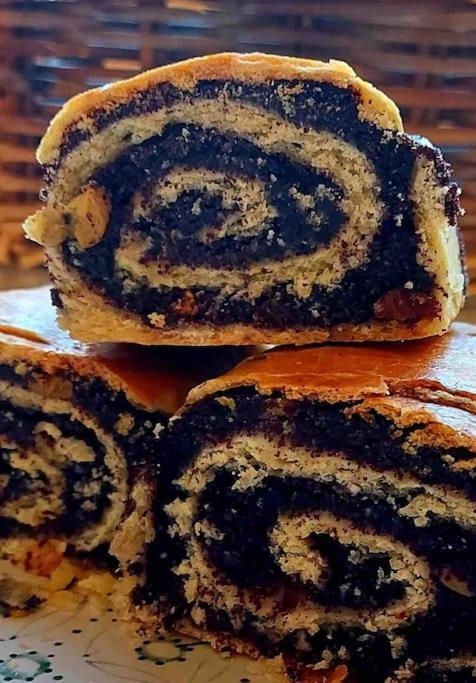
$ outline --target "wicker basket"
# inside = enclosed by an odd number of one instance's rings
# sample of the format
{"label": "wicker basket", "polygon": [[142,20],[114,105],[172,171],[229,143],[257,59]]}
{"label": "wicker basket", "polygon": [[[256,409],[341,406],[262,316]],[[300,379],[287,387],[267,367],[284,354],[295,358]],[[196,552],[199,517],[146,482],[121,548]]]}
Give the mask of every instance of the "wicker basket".
{"label": "wicker basket", "polygon": [[62,102],[76,92],[136,73],[140,70],[189,56],[225,50],[251,51],[256,50],[321,58],[335,57],[349,61],[360,74],[386,90],[401,107],[409,130],[427,136],[444,148],[464,189],[464,203],[467,213],[463,220],[471,267],[476,270],[476,5],[468,0],[378,0],[361,2],[338,0],[300,2],[292,0],[93,0],[0,0],[0,231],[16,232],[22,218],[36,206],[40,181],[33,152],[46,123]]}

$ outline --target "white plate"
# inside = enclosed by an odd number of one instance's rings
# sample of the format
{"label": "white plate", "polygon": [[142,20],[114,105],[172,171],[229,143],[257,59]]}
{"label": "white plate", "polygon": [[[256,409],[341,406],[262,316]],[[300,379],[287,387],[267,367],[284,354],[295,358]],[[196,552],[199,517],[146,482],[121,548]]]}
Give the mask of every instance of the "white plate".
{"label": "white plate", "polygon": [[0,618],[0,681],[34,681],[38,683],[51,683],[59,681],[66,683],[201,683],[261,683],[267,680],[276,680],[275,675],[270,678],[262,671],[253,673],[258,664],[243,657],[223,657],[212,651],[207,644],[188,638],[180,637],[154,642],[140,642],[136,648],[111,610],[100,614],[85,603],[73,611],[65,612],[47,606],[26,617],[18,618]]}

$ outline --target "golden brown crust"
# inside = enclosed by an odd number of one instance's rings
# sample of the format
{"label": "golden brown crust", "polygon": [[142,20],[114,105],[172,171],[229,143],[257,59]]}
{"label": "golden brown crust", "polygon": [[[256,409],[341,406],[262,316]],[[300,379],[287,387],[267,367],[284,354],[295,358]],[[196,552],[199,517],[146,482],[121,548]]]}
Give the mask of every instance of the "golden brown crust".
{"label": "golden brown crust", "polygon": [[242,54],[236,53],[222,53],[187,60],[148,71],[132,78],[80,94],[69,100],[52,121],[40,145],[37,155],[40,163],[49,164],[55,160],[66,129],[86,116],[94,109],[110,108],[129,99],[139,92],[161,82],[168,82],[183,89],[190,89],[201,79],[239,80],[245,82],[267,81],[279,78],[330,82],[342,87],[352,87],[361,93],[360,115],[364,119],[370,120],[385,128],[396,130],[403,130],[400,115],[396,106],[389,98],[370,84],[360,79],[346,63],[334,60],[327,62],[257,53]]}
{"label": "golden brown crust", "polygon": [[113,340],[118,337],[113,331],[115,326],[120,327],[121,337],[125,342],[149,345],[163,344],[180,346],[185,345],[193,346],[252,345],[268,344],[281,345],[292,344],[297,346],[330,341],[366,342],[370,339],[378,341],[394,341],[402,339],[418,339],[443,333],[447,328],[442,329],[439,321],[423,320],[413,324],[407,324],[394,321],[359,324],[346,323],[324,329],[298,328],[279,329],[267,328],[256,328],[251,325],[235,324],[219,326],[187,323],[186,327],[179,327],[166,329],[152,328],[142,323],[138,317],[116,309],[103,303],[102,310],[107,309],[109,314],[103,317],[100,326],[93,327],[88,318],[81,319],[60,311],[60,323],[65,329],[69,329],[74,336],[85,341],[94,342],[100,339]]}
{"label": "golden brown crust", "polygon": [[[88,343],[116,341],[142,344],[201,345],[287,343],[302,344],[334,340],[350,341],[415,339],[443,333],[448,328],[462,304],[462,279],[459,257],[450,248],[456,238],[451,241],[441,222],[445,223],[443,204],[443,192],[440,187],[437,200],[429,199],[427,210],[421,210],[422,244],[428,245],[422,260],[429,259],[431,273],[435,270],[433,260],[440,264],[435,273],[433,297],[435,308],[427,314],[435,317],[410,322],[383,319],[361,324],[344,323],[330,328],[276,329],[255,328],[252,324],[234,324],[226,326],[200,325],[190,320],[171,328],[160,312],[151,314],[150,320],[157,323],[154,328],[139,316],[119,309],[96,294],[81,279],[81,274],[65,265],[58,244],[72,231],[82,247],[87,248],[99,241],[107,228],[108,205],[105,197],[99,198],[97,189],[90,188],[66,204],[70,224],[67,229],[57,221],[58,207],[53,208],[55,201],[52,191],[48,206],[42,214],[33,217],[24,225],[28,234],[46,245],[51,274],[61,295],[64,307],[59,316],[60,324],[76,338]],[[74,123],[94,131],[94,120],[87,117],[96,109],[109,109],[129,100],[152,85],[166,81],[181,88],[192,88],[199,79],[218,79],[248,81],[267,81],[279,78],[326,81],[358,90],[361,95],[360,115],[392,130],[402,129],[397,109],[387,97],[357,77],[349,66],[340,62],[322,62],[261,54],[244,54],[225,53],[190,60],[152,70],[134,78],[82,94],[72,99],[54,119],[39,150],[39,160],[50,164],[58,152],[65,132]],[[435,211],[435,200],[441,210]],[[433,215],[434,225],[429,221]]]}
{"label": "golden brown crust", "polygon": [[310,395],[333,401],[362,399],[372,397],[395,395],[419,398],[432,403],[460,407],[469,412],[476,412],[476,388],[474,378],[474,359],[476,355],[476,326],[457,322],[447,334],[429,339],[402,343],[351,345],[326,345],[295,349],[277,349],[247,360],[223,376],[194,388],[189,395],[188,402],[193,402],[213,393],[242,385],[255,385],[261,393],[268,393],[275,389],[283,390],[287,395]]}
{"label": "golden brown crust", "polygon": [[427,425],[424,435],[420,430],[419,436],[428,443],[444,447],[458,435],[458,445],[471,450],[475,446],[476,432],[476,413],[472,412],[476,407],[463,402],[460,408],[452,404],[452,400],[457,401],[457,397],[441,396],[436,395],[433,401],[424,400],[395,395],[382,397],[382,396],[364,399],[356,408],[352,409],[352,414],[363,413],[371,414],[375,409],[379,414],[387,416],[396,427],[404,429],[418,423]]}
{"label": "golden brown crust", "polygon": [[453,310],[447,311],[445,316],[432,320],[427,319],[411,323],[392,321],[376,321],[361,324],[345,323],[326,328],[282,329],[257,328],[252,325],[234,324],[220,326],[197,324],[188,321],[185,327],[163,329],[159,327],[155,328],[145,324],[138,315],[116,308],[90,289],[79,278],[74,271],[65,265],[58,254],[49,252],[49,268],[53,281],[60,292],[64,307],[59,313],[59,324],[76,338],[84,342],[117,341],[116,330],[120,330],[121,341],[135,344],[154,345],[162,344],[171,345],[209,346],[228,345],[256,345],[273,343],[277,345],[290,344],[301,345],[331,341],[346,341],[365,342],[371,339],[375,341],[393,341],[403,339],[417,339],[441,334],[448,329],[455,314]]}
{"label": "golden brown crust", "polygon": [[210,356],[196,356],[194,365],[190,367],[190,354],[187,360],[180,351],[171,349],[153,349],[129,345],[101,344],[93,346],[74,341],[57,325],[48,287],[24,290],[14,290],[0,294],[0,362],[16,363],[25,361],[42,367],[47,373],[53,375],[64,369],[85,377],[101,377],[115,390],[123,390],[133,403],[148,410],[160,410],[168,414],[175,412],[184,401],[187,391],[206,376],[212,374],[209,369]]}

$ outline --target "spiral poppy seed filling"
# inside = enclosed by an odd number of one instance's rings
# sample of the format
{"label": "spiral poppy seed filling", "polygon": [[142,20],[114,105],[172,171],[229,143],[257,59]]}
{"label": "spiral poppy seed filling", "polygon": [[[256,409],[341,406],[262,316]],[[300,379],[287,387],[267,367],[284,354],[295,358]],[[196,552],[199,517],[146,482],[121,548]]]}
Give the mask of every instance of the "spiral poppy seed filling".
{"label": "spiral poppy seed filling", "polygon": [[[78,250],[76,242],[65,241],[63,251],[66,261],[82,271],[91,284],[98,285],[114,302],[142,315],[147,322],[155,312],[166,314],[167,320],[177,323],[187,317],[219,325],[250,320],[264,327],[362,322],[373,317],[375,302],[390,289],[404,290],[407,282],[418,292],[430,293],[434,281],[417,260],[418,241],[413,228],[413,207],[408,195],[416,158],[427,153],[436,159],[437,152],[408,137],[385,142],[385,132],[357,118],[358,94],[329,84],[299,86],[300,93],[289,96],[289,111],[283,111],[279,91],[296,89],[298,82],[278,82],[272,85],[255,87],[243,84],[226,91],[230,99],[257,105],[280,115],[287,121],[337,135],[373,160],[381,201],[388,205],[375,239],[370,262],[351,270],[336,287],[314,286],[305,297],[297,296],[290,280],[266,289],[256,297],[227,294],[224,286],[217,287],[188,285],[187,294],[193,299],[193,311],[182,306],[183,289],[166,286],[141,285],[115,257],[123,235],[142,235],[146,246],[138,255],[142,264],[152,266],[158,260],[170,265],[203,266],[231,271],[265,260],[280,262],[292,255],[309,254],[338,235],[347,219],[340,203],[346,190],[332,181],[332,176],[291,160],[283,153],[268,153],[252,142],[193,124],[168,124],[162,133],[130,148],[91,178],[107,191],[112,203],[107,238],[87,251]],[[166,83],[145,99],[146,107],[140,114],[165,106],[220,98],[228,84],[199,84],[192,93],[184,93]],[[431,298],[408,315],[413,319],[438,312]],[[246,230],[246,213],[254,209],[260,221]],[[446,165],[439,159],[441,183],[448,181]],[[113,120],[126,115],[139,115],[139,103],[133,113],[124,108]],[[99,129],[112,122],[109,118],[98,118]],[[171,190],[172,202],[162,201],[168,186]],[[243,199],[248,195],[257,196],[255,205]],[[322,104],[309,112],[308,101]],[[241,182],[241,191],[233,192],[233,183]],[[280,321],[275,309],[286,310]],[[240,230],[232,231],[234,215]]]}
{"label": "spiral poppy seed filling", "polygon": [[476,522],[475,453],[462,447],[438,447],[426,445],[427,425],[418,422],[403,429],[377,410],[358,401],[333,404],[309,399],[292,400],[277,392],[265,397],[248,387],[225,391],[192,405],[183,418],[175,420],[164,439],[159,469],[154,517],[156,536],[147,553],[144,583],[135,588],[135,604],[151,608],[164,628],[182,628],[183,621],[211,633],[216,643],[228,644],[227,638],[243,640],[251,650],[271,657],[281,653],[303,664],[329,666],[344,662],[356,680],[381,680],[407,669],[430,671],[435,680],[446,680],[435,662],[456,659],[450,675],[458,668],[465,681],[460,652],[475,652],[470,629],[476,625]]}
{"label": "spiral poppy seed filling", "polygon": [[[374,334],[387,338],[420,336],[445,330],[462,295],[464,278],[456,229],[459,191],[439,150],[423,139],[403,133],[389,101],[378,105],[389,108],[386,128],[373,109],[374,92],[353,75],[346,80],[276,77],[259,80],[240,78],[240,56],[228,56],[236,67],[227,78],[200,77],[181,87],[173,77],[154,83],[153,73],[144,88],[132,85],[116,96],[113,85],[108,99],[97,93],[98,107],[85,103],[84,113],[70,121],[46,156],[47,209],[26,223],[27,233],[47,246],[56,302],[63,323],[78,339],[176,343],[198,338],[201,343],[226,343],[315,341],[327,335],[339,338],[368,338]],[[99,323],[86,326],[93,300],[112,318],[106,334]],[[263,70],[270,58],[263,55]],[[210,65],[220,58],[208,57]]]}
{"label": "spiral poppy seed filling", "polygon": [[64,538],[74,549],[91,551],[103,544],[107,544],[124,511],[126,488],[146,459],[151,457],[157,424],[165,424],[166,416],[159,413],[148,413],[133,406],[121,391],[114,391],[101,380],[76,377],[66,372],[59,373],[53,381],[63,389],[56,398],[35,394],[35,388],[52,379],[40,368],[1,364],[0,369],[1,399],[0,406],[0,499],[2,506],[0,521],[0,536],[5,539],[26,536]]}
{"label": "spiral poppy seed filling", "polygon": [[[92,431],[80,427],[77,423],[62,416],[54,417],[39,411],[15,410],[9,404],[1,403],[0,408],[3,418],[0,425],[1,433],[8,439],[9,447],[1,449],[1,471],[4,481],[1,495],[3,532],[7,530],[13,534],[32,530],[59,535],[75,534],[84,527],[97,522],[109,504],[108,495],[111,491],[110,472],[104,465],[104,450]],[[96,453],[95,462],[67,462],[60,465],[61,474],[35,464],[30,471],[18,466],[19,459],[25,468],[29,465],[30,455],[46,445],[48,430],[53,431],[49,425],[58,430],[64,439],[74,439],[75,443],[80,442],[84,451]],[[23,501],[26,508],[37,497],[41,499],[42,510],[30,523],[21,521],[25,515],[9,516],[8,511]],[[64,490],[58,501],[56,487],[61,476],[64,480]],[[44,507],[45,499],[50,505]],[[42,422],[46,431],[41,431]],[[14,450],[10,444],[16,444]]]}
{"label": "spiral poppy seed filling", "polygon": [[[292,205],[290,192],[277,182],[271,195],[274,205],[281,208],[280,215],[256,235],[223,237],[210,243],[193,239],[193,235],[205,230],[209,231],[225,217],[222,203],[216,195],[192,193],[181,194],[173,206],[153,213],[149,220],[142,218],[131,226],[130,230],[147,235],[147,248],[141,257],[142,264],[153,263],[158,257],[172,264],[181,262],[191,266],[207,265],[224,269],[231,269],[264,259],[281,260],[291,253],[308,254],[337,234],[344,221],[342,211],[332,203],[330,196],[338,197],[338,191],[329,180],[311,173],[311,182],[323,187],[326,194],[319,203],[318,211],[323,218],[314,226]],[[389,289],[404,289],[406,283],[411,282],[417,291],[430,292],[433,278],[416,262],[417,241],[413,233],[402,227],[397,235],[387,226],[376,240],[369,265],[358,268],[345,275],[340,286],[333,288],[314,286],[308,297],[302,300],[289,291],[290,283],[284,283],[265,291],[254,299],[220,294],[220,287],[191,287],[187,290],[194,300],[193,319],[222,324],[252,320],[257,324],[266,326],[311,325],[319,320],[326,324],[366,321],[372,316],[374,303]],[[182,311],[183,289],[171,287],[152,287],[138,283],[131,289],[130,275],[125,271],[115,274],[112,244],[107,241],[85,252],[78,252],[76,244],[67,242],[63,246],[66,261],[85,271],[92,284],[99,284],[116,303],[123,303],[127,309],[142,314],[146,319],[156,311],[167,314],[167,319],[178,322],[189,314]],[[129,178],[120,158],[109,171],[101,173],[97,181],[113,195],[114,179],[129,189],[134,187],[134,181],[140,183],[152,170],[137,151],[130,155],[141,162],[135,178]],[[119,188],[120,204],[113,204],[110,232],[119,236],[129,195]],[[174,154],[178,154],[183,127],[174,127],[172,133]],[[158,164],[162,161],[153,139],[147,143],[149,151]],[[210,132],[202,133],[202,144],[209,154]],[[277,158],[272,169],[281,176],[278,170],[285,160]],[[241,146],[242,162],[249,162],[248,151]],[[210,158],[210,166],[216,165],[219,158],[217,150]],[[431,304],[420,309],[422,316],[430,313]],[[192,221],[182,210],[192,206]],[[222,140],[216,144],[220,150],[226,143]],[[199,215],[193,215],[193,205],[198,207]],[[298,191],[306,191],[300,182]],[[229,167],[229,161],[225,160],[223,166]]]}
{"label": "spiral poppy seed filling", "polygon": [[[342,225],[345,216],[335,205],[341,193],[328,177],[291,161],[283,154],[264,154],[260,148],[244,139],[239,141],[212,129],[204,129],[196,126],[168,125],[162,134],[132,148],[93,178],[113,196],[120,201],[116,204],[113,198],[111,213],[123,222],[123,209],[129,205],[137,190],[141,188],[137,220],[128,226],[131,231],[143,232],[150,237],[151,247],[144,258],[159,257],[172,264],[182,263],[193,266],[207,264],[224,269],[264,259],[282,259],[289,251],[298,254],[311,252],[316,245],[328,241]],[[261,208],[265,224],[251,227],[249,237],[243,227],[233,235],[233,224],[228,226],[231,236],[215,238],[214,231],[239,210],[245,211]],[[157,179],[170,175],[171,157],[176,167],[183,167],[183,192],[178,195],[176,187],[181,180],[177,170],[170,203],[156,207],[154,193],[156,183],[163,194],[172,180],[158,184]],[[293,198],[293,194],[309,199],[317,186],[322,197],[315,200],[314,225],[306,213]],[[239,206],[241,190],[255,191],[262,202],[268,201],[271,207]],[[187,174],[198,167],[204,178],[204,196],[197,190],[188,190]],[[215,193],[205,190],[215,185]],[[198,184],[200,179],[193,177],[193,184]],[[240,216],[242,222],[247,216]]]}

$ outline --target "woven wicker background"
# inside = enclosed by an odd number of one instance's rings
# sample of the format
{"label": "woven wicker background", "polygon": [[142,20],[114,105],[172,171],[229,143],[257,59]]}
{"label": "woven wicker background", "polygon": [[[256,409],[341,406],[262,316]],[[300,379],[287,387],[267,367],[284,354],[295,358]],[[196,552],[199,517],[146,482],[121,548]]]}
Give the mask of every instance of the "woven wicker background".
{"label": "woven wicker background", "polygon": [[464,205],[468,213],[463,220],[471,270],[476,269],[476,4],[467,0],[330,0],[326,1],[228,0],[0,0],[0,261],[12,256],[30,263],[35,257],[25,252],[22,241],[11,243],[10,236],[18,234],[21,219],[36,206],[40,180],[34,158],[34,150],[47,122],[66,98],[82,90],[133,74],[141,70],[190,56],[225,50],[251,51],[256,50],[320,58],[336,57],[349,61],[359,73],[385,89],[400,105],[409,131],[421,133],[444,148],[464,189]]}

